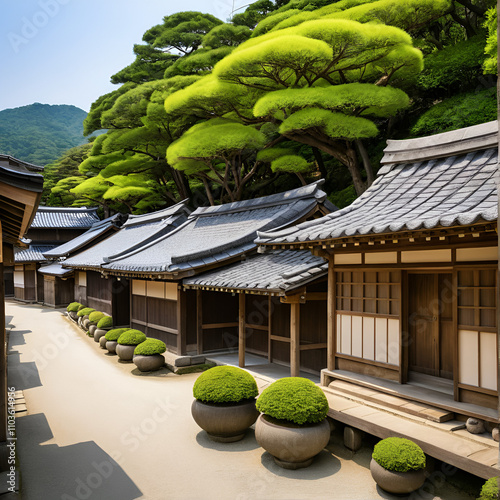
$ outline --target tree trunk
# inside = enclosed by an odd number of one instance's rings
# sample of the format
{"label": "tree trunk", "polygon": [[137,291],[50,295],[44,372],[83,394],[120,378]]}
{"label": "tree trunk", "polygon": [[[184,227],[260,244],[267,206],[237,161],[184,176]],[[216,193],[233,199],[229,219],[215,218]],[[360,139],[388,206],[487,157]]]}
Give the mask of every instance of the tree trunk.
{"label": "tree trunk", "polygon": [[206,178],[202,176],[202,180],[207,194],[207,197],[211,206],[215,206],[215,202],[213,196],[208,182]]}
{"label": "tree trunk", "polygon": [[317,165],[322,177],[326,180],[328,173],[323,160],[320,150],[316,147],[312,147],[312,151],[317,164]]}
{"label": "tree trunk", "polygon": [[300,181],[302,185],[303,186],[307,185],[307,184],[303,176],[300,172],[296,172],[296,174]]}
{"label": "tree trunk", "polygon": [[367,176],[367,187],[371,186],[374,182],[375,178],[371,162],[369,156],[363,143],[360,139],[356,139],[355,143],[360,153],[363,163],[364,168]]}

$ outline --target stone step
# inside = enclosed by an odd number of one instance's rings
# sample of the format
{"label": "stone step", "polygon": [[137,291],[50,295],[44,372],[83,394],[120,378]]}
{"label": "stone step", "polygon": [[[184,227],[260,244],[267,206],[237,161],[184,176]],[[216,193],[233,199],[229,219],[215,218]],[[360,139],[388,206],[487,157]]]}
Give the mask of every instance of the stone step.
{"label": "stone step", "polygon": [[382,405],[406,413],[439,423],[448,421],[454,419],[454,413],[427,405],[426,404],[412,401],[391,395],[355,384],[341,380],[335,380],[330,383],[328,387],[339,392],[355,396],[364,400]]}

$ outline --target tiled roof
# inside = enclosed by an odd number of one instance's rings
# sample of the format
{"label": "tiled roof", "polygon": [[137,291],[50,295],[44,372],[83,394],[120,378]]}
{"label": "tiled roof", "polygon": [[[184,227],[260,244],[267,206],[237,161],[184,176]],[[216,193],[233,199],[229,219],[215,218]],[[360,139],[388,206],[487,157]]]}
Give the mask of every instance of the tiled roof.
{"label": "tiled roof", "polygon": [[55,262],[48,265],[42,266],[40,267],[39,272],[43,274],[48,275],[59,277],[65,277],[71,275],[74,271],[71,269],[64,269],[60,263]]}
{"label": "tiled roof", "polygon": [[64,208],[39,206],[31,227],[36,229],[43,228],[78,229],[87,229],[100,220],[97,214],[97,208]]}
{"label": "tiled roof", "polygon": [[314,256],[307,250],[298,251],[292,250],[274,250],[265,253],[252,255],[244,261],[227,266],[223,268],[203,273],[195,277],[183,279],[183,284],[190,288],[205,287],[235,290],[250,290],[279,293],[283,293],[304,285],[320,277],[327,275],[328,271],[328,264],[323,258]]}
{"label": "tiled roof", "polygon": [[311,213],[325,200],[326,194],[318,188],[324,181],[319,181],[310,185],[297,189],[270,196],[212,207],[200,208],[193,212],[186,223],[172,233],[154,240],[150,244],[110,262],[103,267],[107,269],[138,273],[177,273],[209,265],[221,263],[226,260],[256,248],[254,241],[258,230],[269,230],[290,225]]}
{"label": "tiled roof", "polygon": [[[407,231],[414,231],[444,227],[470,225],[474,223],[496,221],[498,216],[497,177],[497,147],[459,154],[459,145],[455,144],[452,149],[457,153],[452,156],[412,161],[411,156],[423,157],[427,148],[435,155],[437,147],[433,149],[432,143],[439,143],[440,134],[432,139],[422,138],[423,145],[420,150],[410,141],[402,141],[398,151],[397,145],[391,144],[378,178],[370,188],[351,205],[317,220],[303,223],[293,227],[278,231],[259,233],[257,242],[261,244],[280,244],[327,240],[349,236],[360,236]],[[402,163],[392,163],[392,159],[405,156],[410,160]],[[472,147],[472,138],[462,145],[469,151]],[[413,148],[412,154],[405,154],[405,145]],[[478,138],[478,144],[484,147],[484,135]]]}
{"label": "tiled roof", "polygon": [[44,167],[36,165],[20,160],[9,155],[0,154],[0,167],[5,167],[10,169],[22,171],[27,170],[30,172],[43,172]]}
{"label": "tiled roof", "polygon": [[117,214],[104,220],[96,223],[88,230],[75,238],[45,253],[44,256],[49,259],[54,259],[67,256],[75,252],[99,238],[110,232],[115,231],[122,225],[127,216],[121,214]]}
{"label": "tiled roof", "polygon": [[172,231],[185,222],[190,212],[185,201],[165,209],[144,215],[131,215],[120,230],[98,243],[63,262],[65,266],[84,269],[89,268],[98,269],[105,263],[105,259],[126,252],[131,251],[140,246],[146,245],[151,240]]}
{"label": "tiled roof", "polygon": [[15,263],[40,262],[46,262],[47,260],[43,254],[53,249],[55,247],[52,245],[31,245],[26,249],[15,249]]}

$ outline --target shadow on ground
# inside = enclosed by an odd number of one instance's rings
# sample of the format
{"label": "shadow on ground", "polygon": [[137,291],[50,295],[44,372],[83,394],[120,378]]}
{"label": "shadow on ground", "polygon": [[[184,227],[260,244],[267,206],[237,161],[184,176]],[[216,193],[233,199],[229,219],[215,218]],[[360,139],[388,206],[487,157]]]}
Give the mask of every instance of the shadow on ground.
{"label": "shadow on ground", "polygon": [[[141,497],[142,493],[114,459],[100,448],[95,442],[89,441],[61,447],[56,444],[42,444],[52,439],[53,435],[44,414],[35,414],[19,418],[17,422],[18,435],[29,436],[24,445],[19,441],[19,457],[22,468],[23,500],[53,499],[70,500],[85,498],[113,500],[133,500]],[[36,470],[36,474],[29,473]]]}

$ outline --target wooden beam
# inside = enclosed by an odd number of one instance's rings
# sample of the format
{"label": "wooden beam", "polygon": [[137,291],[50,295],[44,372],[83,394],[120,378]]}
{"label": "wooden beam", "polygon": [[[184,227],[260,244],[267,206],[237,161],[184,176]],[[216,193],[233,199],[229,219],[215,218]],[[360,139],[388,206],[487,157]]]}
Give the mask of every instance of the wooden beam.
{"label": "wooden beam", "polygon": [[202,301],[202,292],[199,288],[196,291],[196,321],[197,343],[197,351],[198,355],[203,353],[203,328],[202,324],[203,320]]}
{"label": "wooden beam", "polygon": [[304,344],[300,345],[300,350],[303,351],[312,350],[323,349],[327,348],[327,343],[317,343],[315,344]]}
{"label": "wooden beam", "polygon": [[291,310],[290,325],[290,375],[296,377],[300,376],[300,303],[292,303],[290,306]]}
{"label": "wooden beam", "polygon": [[236,322],[229,322],[227,323],[220,323],[202,324],[201,327],[204,330],[216,329],[223,328],[234,327],[238,327],[240,323]]}
{"label": "wooden beam", "polygon": [[291,339],[288,337],[284,337],[276,335],[270,335],[270,340],[275,341],[283,342],[287,343],[291,342]]}
{"label": "wooden beam", "polygon": [[181,286],[178,286],[177,293],[177,328],[178,332],[177,341],[177,355],[186,355],[187,322],[187,298],[186,293]]}
{"label": "wooden beam", "polygon": [[280,302],[286,304],[301,303],[305,303],[306,301],[306,288],[302,287],[300,290],[296,291],[295,290],[293,295],[287,295],[283,297],[280,297]]}
{"label": "wooden beam", "polygon": [[238,345],[239,361],[239,367],[244,367],[245,365],[246,334],[245,321],[246,316],[245,309],[245,305],[246,294],[240,294],[239,297],[238,333],[239,341]]}
{"label": "wooden beam", "polygon": [[326,301],[328,297],[328,293],[326,292],[308,292],[305,296],[306,302],[309,301]]}
{"label": "wooden beam", "polygon": [[334,259],[332,255],[329,260],[328,273],[327,309],[327,368],[331,371],[335,370],[336,366],[335,354],[336,352],[336,319],[335,321],[336,313],[336,284],[334,264]]}

